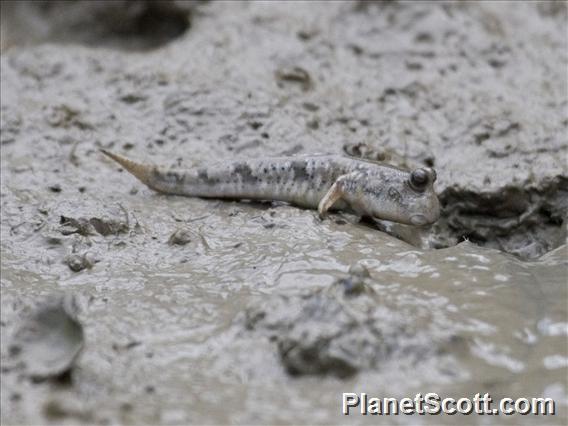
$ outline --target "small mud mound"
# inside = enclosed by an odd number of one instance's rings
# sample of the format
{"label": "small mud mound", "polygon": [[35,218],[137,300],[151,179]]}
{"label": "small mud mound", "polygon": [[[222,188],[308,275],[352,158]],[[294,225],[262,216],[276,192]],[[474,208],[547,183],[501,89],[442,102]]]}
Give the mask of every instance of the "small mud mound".
{"label": "small mud mound", "polygon": [[106,1],[96,2],[83,0],[71,2],[65,1],[36,1],[2,2],[3,50],[12,46],[46,42],[67,43],[77,43],[92,46],[100,46],[128,50],[147,50],[159,47],[182,35],[189,29],[191,13],[192,2],[179,2],[168,0]]}
{"label": "small mud mound", "polygon": [[21,320],[11,339],[8,351],[7,363],[3,363],[3,371],[18,370],[36,381],[61,378],[69,373],[74,366],[78,357],[84,347],[84,335],[83,328],[77,317],[79,308],[74,295],[53,295],[45,300],[41,301],[31,314]]}
{"label": "small mud mound", "polygon": [[[345,378],[360,372],[385,368],[395,359],[398,368],[408,368],[443,353],[443,348],[455,338],[450,332],[429,321],[424,329],[419,329],[409,322],[410,314],[402,308],[396,311],[385,306],[380,295],[373,288],[374,284],[368,271],[360,265],[353,265],[346,276],[335,281],[330,287],[309,292],[300,296],[277,295],[246,311],[245,327],[249,332],[264,335],[275,344],[283,367],[291,376],[328,375]],[[450,370],[453,366],[451,359],[443,358],[440,363]],[[428,316],[428,309],[424,309],[424,314]]]}
{"label": "small mud mound", "polygon": [[442,247],[448,247],[466,238],[479,245],[498,249],[526,259],[535,259],[566,242],[566,223],[568,207],[568,177],[558,176],[538,186],[523,189],[511,186],[502,188],[499,192],[479,193],[457,187],[449,187],[439,195],[442,206],[442,217],[434,227],[434,234],[440,239]]}

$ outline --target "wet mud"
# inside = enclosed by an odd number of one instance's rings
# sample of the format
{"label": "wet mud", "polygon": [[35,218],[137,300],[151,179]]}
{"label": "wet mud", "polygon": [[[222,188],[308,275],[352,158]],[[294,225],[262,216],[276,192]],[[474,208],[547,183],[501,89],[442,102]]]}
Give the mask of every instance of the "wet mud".
{"label": "wet mud", "polygon": [[5,20],[16,21],[3,35],[3,48],[15,45],[35,44],[46,42],[65,43],[78,43],[90,46],[110,47],[130,51],[143,51],[157,48],[179,37],[190,29],[192,4],[190,1],[180,2],[169,0],[146,0],[131,2],[122,0],[95,2],[80,0],[70,4],[65,1],[47,1],[42,0],[35,2],[25,2],[9,1],[2,5],[2,13],[6,14]]}
{"label": "wet mud", "polygon": [[[430,3],[418,2],[268,2],[78,2],[69,7],[61,2],[2,3],[0,127],[1,287],[1,420],[3,424],[119,423],[150,424],[390,424],[394,419],[340,415],[342,391],[400,398],[430,391],[455,398],[489,392],[493,398],[550,397],[556,400],[557,415],[543,419],[531,416],[459,417],[467,424],[566,424],[568,404],[567,212],[568,182],[567,8],[564,2],[531,3],[483,2]],[[99,152],[101,148],[164,166],[192,168],[218,160],[312,153],[342,153],[409,167],[435,167],[443,217],[430,228],[415,228],[335,213],[322,222],[316,212],[282,204],[210,200],[161,195],[151,191]],[[420,417],[425,424],[454,424],[457,417]],[[413,425],[417,418],[394,418],[396,422]]]}
{"label": "wet mud", "polygon": [[517,186],[509,185],[496,192],[484,193],[476,193],[457,187],[450,187],[440,194],[440,199],[443,206],[443,215],[434,232],[439,235],[459,240],[468,239],[477,244],[498,249],[515,255],[524,259],[535,259],[566,242],[568,199],[568,180],[566,176],[560,175],[533,186],[528,185],[522,189]]}
{"label": "wet mud", "polygon": [[36,381],[41,381],[47,379],[57,379],[61,380],[69,375],[73,366],[81,351],[84,343],[83,330],[76,317],[77,306],[72,296],[63,296],[59,297],[51,297],[40,302],[38,306],[26,317],[21,319],[15,328],[8,347],[9,358],[3,366],[3,371],[23,370],[19,373]]}

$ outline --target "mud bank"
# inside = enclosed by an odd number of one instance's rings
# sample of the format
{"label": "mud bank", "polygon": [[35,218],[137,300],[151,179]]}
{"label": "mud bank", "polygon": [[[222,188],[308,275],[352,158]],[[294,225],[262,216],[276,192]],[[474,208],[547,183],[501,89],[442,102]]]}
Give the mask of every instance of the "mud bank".
{"label": "mud bank", "polygon": [[[320,3],[234,2],[77,2],[61,16],[61,3],[2,6],[1,103],[1,254],[2,423],[162,423],[166,424],[389,423],[393,420],[341,416],[341,392],[400,397],[429,392],[456,397],[488,392],[494,397],[551,397],[557,401],[557,416],[548,418],[509,416],[482,419],[493,424],[566,424],[567,410],[568,311],[566,246],[568,122],[566,12],[565,3],[475,3],[345,2]],[[435,226],[421,230],[359,220],[353,216],[336,213],[322,223],[315,212],[278,204],[217,201],[161,196],[146,188],[98,153],[99,147],[165,166],[189,167],[221,159],[320,152],[347,153],[413,167],[420,164],[436,167],[443,216]],[[78,306],[70,320],[58,310],[59,323],[79,324],[83,341],[69,340],[55,373],[34,380],[9,349],[43,300],[66,292]],[[30,357],[35,351],[20,343],[20,356],[43,364],[54,360]],[[423,418],[425,424],[454,423],[456,418]],[[399,423],[415,423],[414,418],[396,418]]]}

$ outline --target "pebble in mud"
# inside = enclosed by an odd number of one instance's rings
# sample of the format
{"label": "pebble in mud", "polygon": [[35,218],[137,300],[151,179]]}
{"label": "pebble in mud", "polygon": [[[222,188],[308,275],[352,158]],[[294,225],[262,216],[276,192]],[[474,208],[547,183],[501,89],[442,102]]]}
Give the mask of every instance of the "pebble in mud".
{"label": "pebble in mud", "polygon": [[62,188],[60,184],[53,184],[48,187],[49,190],[54,193],[60,193],[62,190]]}
{"label": "pebble in mud", "polygon": [[348,276],[340,279],[336,281],[335,285],[342,286],[346,295],[358,295],[366,291],[372,291],[371,287],[367,284],[366,280],[370,278],[370,274],[367,268],[360,264],[355,264],[350,267]]}
{"label": "pebble in mud", "polygon": [[172,233],[168,240],[168,245],[178,245],[182,246],[187,244],[193,240],[194,236],[189,230],[185,229],[178,229]]}
{"label": "pebble in mud", "polygon": [[279,87],[284,87],[285,83],[295,83],[299,85],[303,91],[307,91],[313,88],[313,81],[309,73],[304,68],[297,66],[291,67],[283,67],[277,70],[275,74],[277,81]]}
{"label": "pebble in mud", "polygon": [[68,265],[71,270],[75,272],[78,272],[83,270],[92,268],[95,262],[91,254],[89,253],[82,254],[73,254],[69,255],[64,259],[64,263]]}

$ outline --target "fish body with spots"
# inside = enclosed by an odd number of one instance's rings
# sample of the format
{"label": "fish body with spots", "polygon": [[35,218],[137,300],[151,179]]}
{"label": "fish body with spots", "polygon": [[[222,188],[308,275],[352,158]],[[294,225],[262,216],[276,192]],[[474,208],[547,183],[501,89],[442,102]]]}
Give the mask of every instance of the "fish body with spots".
{"label": "fish body with spots", "polygon": [[228,161],[190,170],[168,170],[155,166],[138,163],[113,153],[103,150],[104,154],[113,159],[150,188],[162,193],[196,197],[280,201],[306,208],[317,208],[322,218],[328,210],[336,209],[352,211],[360,215],[412,225],[426,225],[434,223],[439,217],[440,211],[439,202],[433,186],[436,179],[436,172],[430,168],[419,168],[412,171],[403,170],[387,164],[337,155],[317,155]]}

